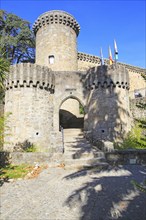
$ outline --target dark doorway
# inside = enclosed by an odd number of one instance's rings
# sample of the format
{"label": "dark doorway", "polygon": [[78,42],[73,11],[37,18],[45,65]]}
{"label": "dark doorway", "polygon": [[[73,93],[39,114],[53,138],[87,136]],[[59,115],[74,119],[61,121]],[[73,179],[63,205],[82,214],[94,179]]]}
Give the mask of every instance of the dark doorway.
{"label": "dark doorway", "polygon": [[59,125],[65,129],[70,128],[82,128],[83,130],[84,124],[84,116],[83,107],[79,102],[79,101],[73,98],[69,98],[64,102],[62,104],[59,111]]}

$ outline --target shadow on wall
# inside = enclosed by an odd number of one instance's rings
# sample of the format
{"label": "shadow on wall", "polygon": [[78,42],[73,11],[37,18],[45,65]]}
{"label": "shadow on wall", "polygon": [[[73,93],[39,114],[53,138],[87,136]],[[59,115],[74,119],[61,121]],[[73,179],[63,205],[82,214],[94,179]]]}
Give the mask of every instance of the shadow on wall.
{"label": "shadow on wall", "polygon": [[84,92],[84,96],[87,101],[86,109],[86,113],[84,121],[84,129],[86,133],[87,139],[88,137],[95,142],[99,140],[111,141],[115,141],[120,142],[121,140],[130,129],[130,123],[129,118],[130,120],[129,107],[129,99],[128,95],[129,83],[128,71],[123,67],[117,65],[116,68],[113,64],[113,66],[100,66],[92,68],[88,71],[85,79],[83,84]]}
{"label": "shadow on wall", "polygon": [[64,128],[64,129],[69,128],[83,128],[84,124],[84,117],[78,117],[76,116],[70,112],[66,110],[60,109],[59,114],[60,126]]}
{"label": "shadow on wall", "polygon": [[16,144],[15,145],[13,151],[16,152],[35,152],[36,150],[36,146],[28,140],[23,141],[25,142],[19,142]]}

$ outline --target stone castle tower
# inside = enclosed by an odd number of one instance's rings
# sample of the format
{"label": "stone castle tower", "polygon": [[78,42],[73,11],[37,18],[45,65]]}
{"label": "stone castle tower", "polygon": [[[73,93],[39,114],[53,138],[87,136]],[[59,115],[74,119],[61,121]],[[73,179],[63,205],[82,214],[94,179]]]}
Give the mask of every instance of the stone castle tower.
{"label": "stone castle tower", "polygon": [[80,28],[79,25],[75,19],[69,14],[65,12],[59,11],[51,11],[43,14],[38,18],[34,25],[34,31],[36,35],[36,64],[40,65],[47,66],[53,70],[54,71],[76,71],[78,70],[77,65],[77,41],[76,39],[79,33]]}
{"label": "stone castle tower", "polygon": [[[77,52],[77,38],[80,29],[79,25],[73,16],[63,11],[50,11],[40,15],[33,27],[36,38],[36,64],[24,63],[11,66],[10,73],[6,82],[5,113],[10,113],[8,125],[10,127],[9,134],[5,138],[5,150],[13,150],[16,146],[27,142],[38,145],[41,151],[58,152],[62,152],[62,140],[60,127],[67,128],[83,128],[87,137],[95,141],[100,140],[119,141],[121,137],[125,135],[130,130],[129,91],[129,72],[127,67],[120,63],[115,66],[108,66],[106,61],[106,65],[100,67],[100,59],[97,57]],[[80,111],[82,105],[84,113]]]}

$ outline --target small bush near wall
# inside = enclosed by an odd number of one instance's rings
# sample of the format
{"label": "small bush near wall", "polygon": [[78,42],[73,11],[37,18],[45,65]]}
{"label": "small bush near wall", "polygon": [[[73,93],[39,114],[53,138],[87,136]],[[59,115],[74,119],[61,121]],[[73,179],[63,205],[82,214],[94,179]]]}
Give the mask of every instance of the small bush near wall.
{"label": "small bush near wall", "polygon": [[131,131],[124,140],[122,144],[118,145],[119,144],[114,144],[115,149],[146,149],[146,120],[135,120],[135,123]]}
{"label": "small bush near wall", "polygon": [[[4,141],[4,136],[7,136],[5,135],[9,136],[10,134],[10,129],[8,125],[8,123],[9,117],[11,113],[8,113],[4,115],[0,115],[0,151],[4,150],[3,149]],[[5,133],[4,131],[5,129]]]}

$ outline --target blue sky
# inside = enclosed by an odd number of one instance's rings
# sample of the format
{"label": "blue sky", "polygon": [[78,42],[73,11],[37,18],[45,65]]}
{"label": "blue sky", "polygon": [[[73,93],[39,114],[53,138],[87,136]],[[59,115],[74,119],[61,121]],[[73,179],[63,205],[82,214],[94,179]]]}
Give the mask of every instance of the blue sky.
{"label": "blue sky", "polygon": [[78,51],[100,56],[100,47],[102,47],[104,57],[108,59],[108,46],[110,45],[112,49],[112,55],[114,50],[113,42],[115,38],[117,43],[119,54],[119,62],[121,62],[144,68],[146,68],[146,23],[145,19],[146,15],[146,4],[145,0],[121,0],[111,1],[101,0],[103,1],[96,0],[90,1],[70,0],[66,1],[62,0],[23,0],[1,0],[0,8],[15,14],[32,23],[36,20],[39,15],[47,11],[52,10],[63,10],[68,12],[74,16],[82,28],[78,37]]}

